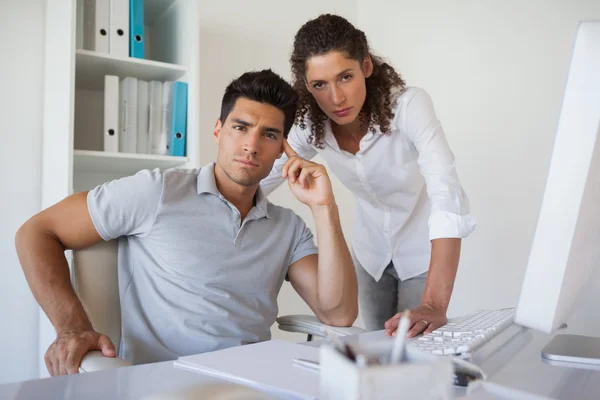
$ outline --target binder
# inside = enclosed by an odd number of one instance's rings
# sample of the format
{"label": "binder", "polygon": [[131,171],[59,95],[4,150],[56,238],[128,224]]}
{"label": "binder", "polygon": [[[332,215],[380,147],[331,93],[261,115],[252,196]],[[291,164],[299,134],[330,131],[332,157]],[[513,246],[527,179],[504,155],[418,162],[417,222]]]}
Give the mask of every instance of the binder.
{"label": "binder", "polygon": [[144,0],[129,0],[130,4],[129,27],[130,31],[129,48],[129,56],[136,58],[145,58],[144,27]]}
{"label": "binder", "polygon": [[120,85],[120,115],[119,150],[120,152],[129,153],[136,153],[137,147],[137,78],[131,77],[126,77],[121,80]]}
{"label": "binder", "polygon": [[172,120],[170,142],[170,155],[175,156],[185,156],[186,152],[187,110],[187,97],[188,87],[187,83],[176,81],[173,86],[173,101]]}
{"label": "binder", "polygon": [[102,53],[109,53],[109,0],[84,0],[83,13],[83,49],[90,50]]}
{"label": "binder", "polygon": [[104,152],[119,152],[119,77],[116,76],[106,75],[104,85],[104,108],[103,115],[104,143]]}
{"label": "binder", "polygon": [[109,0],[110,4],[109,8],[110,12],[110,16],[109,23],[110,27],[109,42],[109,53],[114,56],[126,58],[129,56],[129,7],[129,0]]}
{"label": "binder", "polygon": [[171,137],[172,128],[173,106],[173,97],[172,95],[174,84],[171,80],[163,83],[161,111],[162,109],[162,118],[161,131],[158,139],[157,154],[162,155],[170,155],[169,141]]}
{"label": "binder", "polygon": [[[163,114],[162,101],[163,83],[158,81],[150,81],[148,90],[149,112],[149,123],[148,129],[150,145],[150,154],[163,154],[161,151],[161,138]],[[166,153],[166,142],[164,148]]]}
{"label": "binder", "polygon": [[138,80],[137,87],[138,94],[137,99],[137,128],[136,151],[139,154],[150,154],[149,129],[149,111],[148,82],[144,81]]}

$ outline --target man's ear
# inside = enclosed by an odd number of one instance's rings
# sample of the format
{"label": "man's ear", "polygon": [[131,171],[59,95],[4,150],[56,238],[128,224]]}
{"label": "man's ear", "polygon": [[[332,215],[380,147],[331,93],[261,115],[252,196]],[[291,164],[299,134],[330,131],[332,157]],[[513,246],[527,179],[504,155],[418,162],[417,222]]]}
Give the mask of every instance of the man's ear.
{"label": "man's ear", "polygon": [[373,71],[373,64],[372,60],[370,56],[366,56],[363,62],[362,68],[365,78],[369,78],[372,75]]}
{"label": "man's ear", "polygon": [[222,123],[220,119],[221,118],[218,118],[215,124],[213,135],[215,143],[219,144],[219,140],[220,134],[222,127]]}

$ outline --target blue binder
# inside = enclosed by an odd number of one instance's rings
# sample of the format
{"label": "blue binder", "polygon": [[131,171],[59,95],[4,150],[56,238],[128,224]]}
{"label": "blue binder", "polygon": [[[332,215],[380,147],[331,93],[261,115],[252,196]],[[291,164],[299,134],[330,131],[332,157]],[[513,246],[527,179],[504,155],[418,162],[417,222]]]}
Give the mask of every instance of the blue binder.
{"label": "blue binder", "polygon": [[145,43],[144,32],[144,0],[129,0],[130,10],[129,17],[130,30],[129,28],[130,36],[129,56],[136,58],[145,58],[144,41]]}
{"label": "blue binder", "polygon": [[187,117],[187,104],[188,84],[183,82],[176,81],[173,86],[173,98],[172,121],[172,125],[170,143],[170,155],[175,156],[186,156]]}

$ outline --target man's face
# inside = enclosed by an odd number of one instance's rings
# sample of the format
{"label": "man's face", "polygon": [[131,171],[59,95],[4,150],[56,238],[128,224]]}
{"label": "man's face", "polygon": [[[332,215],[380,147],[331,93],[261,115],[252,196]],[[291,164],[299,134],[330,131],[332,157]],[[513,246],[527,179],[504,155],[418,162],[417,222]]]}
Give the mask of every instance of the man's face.
{"label": "man's face", "polygon": [[253,101],[245,98],[238,98],[232,110],[224,122],[218,119],[213,134],[216,142],[219,146],[217,163],[230,179],[241,186],[251,186],[256,185],[269,174],[276,159],[281,157],[285,115],[282,111],[271,105]]}

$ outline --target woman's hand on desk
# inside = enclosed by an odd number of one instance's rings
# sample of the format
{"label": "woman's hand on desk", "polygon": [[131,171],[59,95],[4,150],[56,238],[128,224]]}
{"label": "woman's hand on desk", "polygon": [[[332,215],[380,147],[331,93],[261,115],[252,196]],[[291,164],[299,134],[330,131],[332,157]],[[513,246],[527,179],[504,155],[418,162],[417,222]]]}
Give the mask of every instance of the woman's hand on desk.
{"label": "woman's hand on desk", "polygon": [[[410,328],[408,334],[408,338],[414,337],[422,333],[427,334],[447,324],[446,310],[425,304],[424,304],[410,311]],[[385,334],[388,336],[395,336],[398,325],[403,313],[398,313],[385,322]]]}
{"label": "woman's hand on desk", "polygon": [[65,331],[58,333],[56,340],[49,347],[44,357],[47,369],[52,376],[72,374],[78,373],[79,367],[82,359],[87,352],[97,350],[102,351],[103,355],[107,357],[115,357],[116,353],[114,345],[108,337],[93,330],[82,330],[78,331]]}

